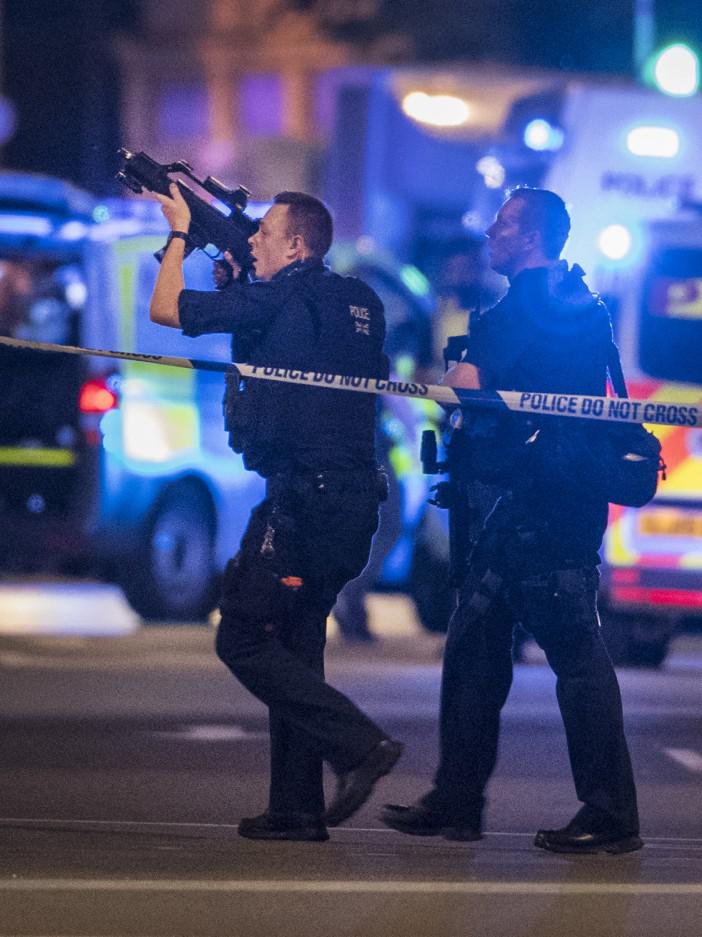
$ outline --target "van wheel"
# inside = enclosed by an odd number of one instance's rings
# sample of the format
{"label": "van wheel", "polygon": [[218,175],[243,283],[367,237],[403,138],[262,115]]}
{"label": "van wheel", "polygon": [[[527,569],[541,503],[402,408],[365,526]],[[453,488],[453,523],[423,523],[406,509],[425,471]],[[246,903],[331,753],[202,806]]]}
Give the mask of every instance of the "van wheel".
{"label": "van wheel", "polygon": [[214,556],[215,524],[214,510],[208,495],[197,483],[183,483],[167,488],[155,505],[143,530],[133,554],[120,565],[118,580],[130,605],[146,621],[205,621],[216,604],[218,596],[218,578],[215,571]]}

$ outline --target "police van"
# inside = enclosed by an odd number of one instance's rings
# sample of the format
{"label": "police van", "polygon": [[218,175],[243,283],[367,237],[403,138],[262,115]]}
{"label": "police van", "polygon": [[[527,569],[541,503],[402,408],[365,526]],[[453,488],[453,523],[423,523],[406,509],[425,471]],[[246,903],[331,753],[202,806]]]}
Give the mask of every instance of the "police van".
{"label": "police van", "polygon": [[[263,497],[263,482],[228,448],[222,420],[222,374],[110,359],[0,348],[0,504],[4,534],[0,542],[0,568],[17,572],[51,569],[100,575],[119,583],[132,607],[146,620],[197,620],[206,618],[217,602],[219,574],[237,546],[251,507]],[[148,304],[159,265],[152,254],[163,246],[167,230],[158,206],[145,200],[99,200],[65,182],[48,177],[0,172],[0,334],[30,340],[152,354],[176,355],[223,362],[231,360],[227,335],[209,335],[193,340],[149,322]],[[396,342],[395,361],[403,368],[429,333],[431,293],[419,274],[366,256],[362,270],[389,306],[389,343]],[[423,479],[403,478],[399,536],[384,565],[386,585],[407,588],[419,528],[427,529]],[[214,289],[211,258],[197,251],[185,263],[187,286],[197,289]],[[417,449],[421,426],[416,414],[407,438],[390,447],[400,473],[410,464],[402,452]],[[348,248],[340,261],[341,272],[354,273],[357,252]],[[439,529],[438,553],[445,554]]]}

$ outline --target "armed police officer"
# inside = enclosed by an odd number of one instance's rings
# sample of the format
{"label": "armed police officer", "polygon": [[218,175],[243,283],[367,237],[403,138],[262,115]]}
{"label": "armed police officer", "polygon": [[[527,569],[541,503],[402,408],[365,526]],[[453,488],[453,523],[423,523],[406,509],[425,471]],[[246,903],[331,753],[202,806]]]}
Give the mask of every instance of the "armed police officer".
{"label": "armed police officer", "polygon": [[[566,473],[555,482],[539,472],[534,446],[546,444],[557,424],[506,414],[489,449],[484,429],[469,445],[476,447],[475,464],[505,490],[487,519],[470,558],[457,607],[449,625],[442,678],[439,764],[432,789],[414,806],[386,805],[381,816],[387,825],[406,833],[472,841],[481,837],[486,787],[497,759],[500,714],[512,681],[511,641],[514,622],[522,622],[543,649],[557,679],[557,697],[566,732],[572,774],[581,808],[564,828],[539,830],[534,845],[556,852],[627,852],[640,848],[636,794],[626,741],[617,679],[600,634],[596,603],[598,552],[607,522],[607,500],[583,487],[576,491]],[[604,395],[612,330],[606,308],[584,285],[582,270],[559,259],[571,225],[563,200],[547,190],[519,188],[506,200],[487,233],[491,267],[510,279],[508,294],[474,324],[464,359],[447,372],[446,383],[461,387]],[[563,432],[581,432],[583,427],[571,420]],[[464,432],[471,434],[471,415],[465,414]]]}
{"label": "armed police officer", "polygon": [[[374,450],[375,402],[371,395],[254,380],[242,382],[236,374],[229,379],[225,401],[231,446],[243,454],[244,465],[266,478],[266,498],[253,511],[236,557],[228,563],[224,578],[216,651],[235,676],[269,708],[271,776],[267,811],[239,823],[239,835],[259,840],[328,840],[327,826],[343,822],[368,798],[376,781],[393,768],[401,748],[344,696],[325,682],[323,664],[326,619],[342,586],[364,569],[377,523],[384,477],[377,469]],[[172,230],[152,297],[150,318],[159,324],[179,328],[190,337],[212,332],[232,333],[234,359],[257,365],[374,377],[387,376],[388,364],[382,349],[385,330],[382,303],[363,281],[335,276],[322,262],[332,241],[332,219],[324,204],[307,193],[280,192],[250,241],[257,282],[235,282],[216,293],[185,290],[182,263],[191,212],[175,186],[171,186],[171,197],[157,196]],[[322,781],[323,759],[331,765],[338,778],[337,794],[326,812]]]}

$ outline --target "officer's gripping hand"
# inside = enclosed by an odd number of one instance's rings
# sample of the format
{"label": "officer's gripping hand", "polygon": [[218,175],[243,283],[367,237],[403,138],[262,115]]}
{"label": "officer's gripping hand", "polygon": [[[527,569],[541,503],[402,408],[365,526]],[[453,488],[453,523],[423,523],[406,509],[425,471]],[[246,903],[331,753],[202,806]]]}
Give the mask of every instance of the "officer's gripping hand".
{"label": "officer's gripping hand", "polygon": [[234,279],[239,279],[242,269],[239,263],[235,260],[233,256],[229,251],[225,251],[223,256],[225,261],[231,266],[233,274]]}
{"label": "officer's gripping hand", "polygon": [[191,212],[180,191],[176,183],[170,183],[170,197],[162,195],[158,193],[152,193],[153,197],[160,203],[162,211],[171,229],[187,233],[189,229],[191,218]]}

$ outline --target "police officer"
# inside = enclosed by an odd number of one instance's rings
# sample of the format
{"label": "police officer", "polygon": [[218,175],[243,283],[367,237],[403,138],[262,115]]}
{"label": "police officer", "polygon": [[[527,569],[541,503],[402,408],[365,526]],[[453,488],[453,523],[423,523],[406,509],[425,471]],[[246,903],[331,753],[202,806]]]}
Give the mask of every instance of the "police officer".
{"label": "police officer", "polygon": [[[230,442],[243,455],[244,465],[266,478],[266,498],[253,510],[238,552],[225,571],[216,653],[235,676],[270,709],[271,772],[268,808],[262,815],[241,820],[238,834],[257,840],[328,840],[327,826],[341,823],[366,801],[376,781],[391,770],[401,753],[401,745],[391,739],[344,696],[324,681],[323,661],[326,619],[343,584],[359,574],[367,562],[383,492],[374,452],[375,402],[371,395],[255,380],[241,382],[237,376],[228,381],[226,404]],[[373,377],[385,377],[388,365],[382,350],[385,329],[382,303],[363,281],[334,275],[322,262],[332,240],[332,218],[321,201],[304,193],[280,192],[251,240],[257,283],[234,282],[219,293],[184,290],[182,262],[191,213],[174,185],[170,197],[158,197],[172,230],[151,301],[152,321],[181,329],[190,337],[210,332],[232,333],[235,359],[256,365]],[[331,765],[338,778],[336,796],[325,813],[322,779],[323,759]]]}
{"label": "police officer", "polygon": [[[512,681],[511,641],[514,623],[521,621],[539,643],[557,677],[557,697],[566,732],[572,773],[581,808],[564,828],[539,830],[534,845],[553,852],[627,852],[641,848],[635,787],[623,729],[622,708],[617,679],[601,638],[596,606],[598,550],[607,522],[607,502],[584,487],[575,491],[566,473],[555,482],[541,477],[529,446],[545,444],[557,424],[508,415],[498,429],[492,451],[483,438],[475,463],[492,469],[491,480],[506,490],[490,514],[473,551],[456,610],[449,625],[442,678],[439,764],[432,789],[414,806],[387,805],[381,814],[385,824],[406,833],[472,841],[481,838],[485,789],[496,763],[500,715]],[[455,386],[604,395],[611,328],[605,306],[584,286],[582,269],[558,260],[571,226],[563,200],[547,190],[519,188],[504,202],[487,234],[491,267],[508,278],[511,286],[502,301],[482,316],[471,335],[465,358],[446,373],[446,382]],[[566,432],[585,432],[584,428],[570,420]]]}

